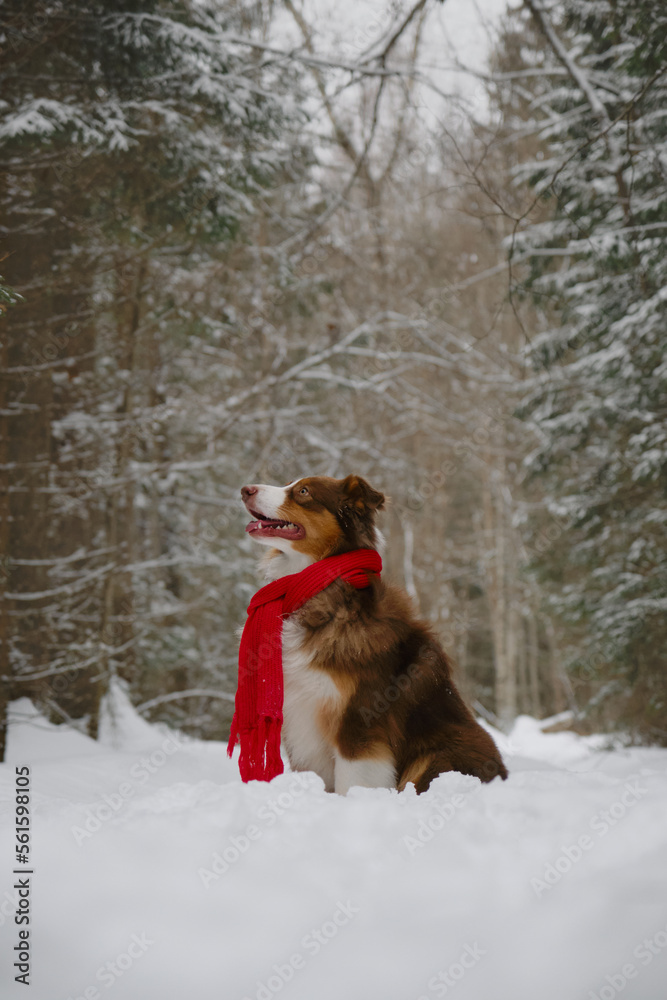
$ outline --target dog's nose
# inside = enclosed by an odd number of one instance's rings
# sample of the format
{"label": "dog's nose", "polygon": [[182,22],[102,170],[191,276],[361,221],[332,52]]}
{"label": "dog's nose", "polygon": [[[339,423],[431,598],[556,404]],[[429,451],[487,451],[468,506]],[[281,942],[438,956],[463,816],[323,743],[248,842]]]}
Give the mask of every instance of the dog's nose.
{"label": "dog's nose", "polygon": [[258,491],[258,487],[254,485],[246,485],[241,488],[241,494],[243,501],[247,501],[251,497],[255,495]]}

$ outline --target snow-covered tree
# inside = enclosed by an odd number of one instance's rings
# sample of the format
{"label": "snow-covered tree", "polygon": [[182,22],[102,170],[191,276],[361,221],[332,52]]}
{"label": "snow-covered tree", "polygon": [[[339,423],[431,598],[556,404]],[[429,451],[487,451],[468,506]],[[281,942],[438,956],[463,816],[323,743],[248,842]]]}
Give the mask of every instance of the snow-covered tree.
{"label": "snow-covered tree", "polygon": [[239,236],[259,193],[298,172],[303,149],[293,134],[301,118],[294,66],[263,56],[251,42],[262,34],[265,13],[261,4],[233,5],[221,2],[104,2],[85,0],[36,7],[6,0],[0,4],[3,84],[0,112],[0,211],[8,279],[24,299],[9,315],[3,378],[6,394],[9,483],[3,525],[10,524],[7,571],[2,578],[4,680],[11,666],[11,694],[32,693],[59,711],[88,718],[89,732],[96,733],[99,700],[113,671],[130,671],[152,658],[151,636],[178,647],[168,614],[177,601],[167,531],[156,510],[169,471],[167,447],[161,430],[170,407],[162,380],[164,356],[179,351],[184,326],[170,295],[177,272],[201,270]]}
{"label": "snow-covered tree", "polygon": [[496,84],[509,133],[532,135],[532,148],[524,150],[514,173],[515,181],[533,186],[536,213],[518,218],[509,244],[516,274],[521,269],[543,316],[543,330],[532,339],[529,353],[535,372],[522,408],[538,435],[538,444],[526,463],[529,471],[546,495],[550,524],[556,526],[558,542],[536,557],[536,564],[551,583],[554,603],[575,629],[571,662],[582,696],[604,719],[660,741],[667,741],[667,677],[663,663],[667,642],[667,431],[665,342],[667,325],[667,9],[648,0],[575,0],[547,5],[537,0],[526,0],[524,12],[506,33]]}
{"label": "snow-covered tree", "polygon": [[360,470],[394,497],[386,518],[388,576],[402,580],[468,674],[468,694],[491,719],[561,707],[548,628],[535,586],[524,579],[515,478],[527,433],[510,415],[522,369],[515,354],[521,333],[505,294],[501,242],[509,226],[498,207],[521,212],[526,191],[504,187],[507,150],[494,147],[494,122],[450,126],[448,106],[427,125],[419,110],[419,53],[436,0],[387,7],[386,15],[340,59],[323,43],[319,25],[301,5],[287,4],[277,44],[270,30],[274,4],[207,2],[101,4],[53,4],[36,19],[21,4],[2,3],[8,71],[4,117],[3,223],[13,284],[25,299],[12,313],[8,354],[2,358],[10,434],[3,528],[11,522],[0,633],[11,645],[11,694],[36,696],[54,719],[79,718],[95,734],[99,703],[113,673],[123,677],[142,712],[203,736],[224,736],[235,679],[236,630],[255,582],[252,546],[245,543],[237,488],[243,481],[287,481],[304,471],[337,475]]}

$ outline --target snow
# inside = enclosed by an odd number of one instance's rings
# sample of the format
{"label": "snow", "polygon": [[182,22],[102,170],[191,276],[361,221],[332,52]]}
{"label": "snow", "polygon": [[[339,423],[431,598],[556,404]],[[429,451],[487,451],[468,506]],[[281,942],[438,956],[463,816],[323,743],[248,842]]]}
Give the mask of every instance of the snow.
{"label": "snow", "polygon": [[0,992],[3,997],[27,996],[9,966],[18,931],[13,921],[13,795],[15,766],[30,764],[32,787],[32,1000],[96,999],[110,995],[118,1000],[270,1000],[421,1000],[452,995],[459,1000],[611,1000],[620,992],[628,1000],[660,1000],[667,984],[667,750],[614,747],[604,738],[542,732],[543,723],[521,716],[508,739],[496,733],[511,772],[509,781],[483,786],[476,779],[455,773],[440,775],[426,795],[354,788],[346,798],[326,793],[317,776],[286,773],[270,784],[242,784],[223,744],[193,740],[141,720],[118,687],[106,704],[99,744],[67,727],[50,725],[25,698],[12,704],[7,763],[0,765],[0,794],[6,806],[1,829]]}

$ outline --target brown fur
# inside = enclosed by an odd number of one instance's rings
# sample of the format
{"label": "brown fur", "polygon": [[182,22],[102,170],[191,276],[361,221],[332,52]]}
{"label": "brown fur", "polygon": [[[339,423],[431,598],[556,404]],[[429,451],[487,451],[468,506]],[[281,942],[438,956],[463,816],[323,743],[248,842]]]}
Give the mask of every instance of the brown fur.
{"label": "brown fur", "polygon": [[[280,514],[285,520],[301,524],[306,528],[306,538],[292,542],[293,549],[318,559],[331,555],[366,547],[374,547],[373,519],[371,514],[384,506],[385,497],[357,476],[350,476],[341,481],[330,477],[309,477],[301,479],[292,486],[286,499],[280,509]],[[301,494],[304,489],[308,491],[307,495]]]}
{"label": "brown fur", "polygon": [[382,756],[389,749],[397,764],[397,786],[402,789],[408,781],[414,781],[418,792],[424,791],[439,773],[453,769],[487,781],[508,775],[493,740],[474,718],[453,685],[449,661],[429,627],[416,618],[406,594],[376,579],[368,589],[357,590],[339,580],[311,599],[294,615],[307,634],[302,648],[311,655],[311,668],[327,671],[344,695],[333,719],[331,709],[327,718],[327,736],[346,758]]}
{"label": "brown fur", "polygon": [[[450,662],[430,627],[418,618],[407,594],[374,576],[368,589],[357,590],[339,579],[305,603],[294,615],[303,631],[302,650],[310,659],[310,669],[327,673],[341,693],[340,703],[324,702],[317,715],[318,727],[325,741],[347,759],[392,758],[396,765],[396,785],[401,790],[410,780],[421,793],[440,772],[454,770],[475,776],[486,783],[499,775],[505,779],[508,773],[492,738],[477,722],[454,686]],[[291,486],[278,512],[282,518],[305,527],[306,537],[293,542],[292,548],[317,559],[363,547],[375,548],[374,514],[384,506],[385,497],[357,475],[341,480],[324,477],[306,477]]]}

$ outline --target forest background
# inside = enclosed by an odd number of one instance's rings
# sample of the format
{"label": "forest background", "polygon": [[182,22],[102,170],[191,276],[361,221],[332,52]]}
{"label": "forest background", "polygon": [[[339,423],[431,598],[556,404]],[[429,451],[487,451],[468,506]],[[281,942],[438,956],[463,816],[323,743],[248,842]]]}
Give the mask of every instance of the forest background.
{"label": "forest background", "polygon": [[489,65],[467,65],[456,48],[456,0],[358,4],[351,27],[333,6],[311,0],[38,0],[0,0],[0,731],[1,760],[8,701],[29,695],[49,717],[96,736],[104,696],[116,678],[143,715],[205,738],[226,739],[236,686],[236,631],[257,581],[237,489],[246,482],[287,482],[302,474],[361,474],[393,498],[384,520],[387,575],[407,588],[458,664],[460,683],[478,713],[503,728],[520,712],[542,717],[562,712],[565,725],[620,730],[629,739],[667,744],[667,554],[667,359],[665,348],[667,189],[667,10],[649,0],[524,0],[478,31]]}

